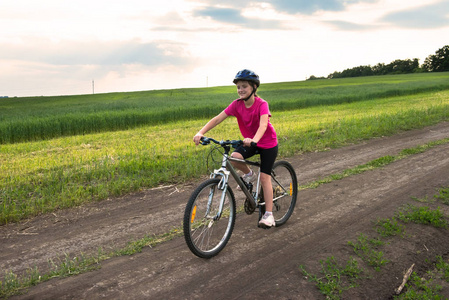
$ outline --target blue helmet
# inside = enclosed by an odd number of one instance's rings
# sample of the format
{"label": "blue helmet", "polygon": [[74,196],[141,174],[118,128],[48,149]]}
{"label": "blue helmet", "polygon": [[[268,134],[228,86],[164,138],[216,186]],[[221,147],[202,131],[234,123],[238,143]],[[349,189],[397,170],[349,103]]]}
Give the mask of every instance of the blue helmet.
{"label": "blue helmet", "polygon": [[233,81],[234,84],[238,81],[240,80],[247,81],[255,83],[256,87],[259,87],[260,83],[259,76],[255,73],[252,71],[247,69],[243,69],[237,73]]}

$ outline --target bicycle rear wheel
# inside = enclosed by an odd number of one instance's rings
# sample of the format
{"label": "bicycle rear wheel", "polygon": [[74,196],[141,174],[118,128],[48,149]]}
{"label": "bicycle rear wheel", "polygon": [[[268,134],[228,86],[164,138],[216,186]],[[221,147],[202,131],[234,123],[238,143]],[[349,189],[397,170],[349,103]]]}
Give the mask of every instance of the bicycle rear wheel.
{"label": "bicycle rear wheel", "polygon": [[[236,204],[234,194],[229,186],[226,191],[219,190],[218,186],[220,182],[220,178],[212,178],[202,183],[192,194],[188,202],[185,210],[183,222],[184,236],[189,249],[197,256],[203,258],[210,258],[216,255],[225,247],[231,236],[234,227],[236,215]],[[222,194],[225,193],[225,200],[221,215],[218,215]]]}
{"label": "bicycle rear wheel", "polygon": [[273,167],[272,174],[273,200],[273,215],[276,222],[276,228],[286,223],[292,214],[296,203],[297,198],[298,186],[296,174],[291,164],[286,161],[276,161]]}

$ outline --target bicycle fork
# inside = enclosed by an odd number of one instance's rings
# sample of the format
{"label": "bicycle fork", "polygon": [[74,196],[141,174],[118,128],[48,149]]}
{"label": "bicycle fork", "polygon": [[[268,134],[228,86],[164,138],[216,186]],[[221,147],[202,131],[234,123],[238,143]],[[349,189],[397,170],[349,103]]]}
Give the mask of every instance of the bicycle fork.
{"label": "bicycle fork", "polygon": [[[220,203],[219,208],[217,213],[213,218],[214,221],[219,220],[222,214],[226,196],[226,193],[228,185],[228,180],[230,172],[222,168],[218,170],[215,170],[213,174],[213,178],[217,178],[217,176],[221,176],[221,179],[218,185],[218,190],[222,191],[220,199]],[[209,196],[206,213],[206,217],[209,214],[215,192],[216,192],[215,187],[211,187],[210,190]]]}

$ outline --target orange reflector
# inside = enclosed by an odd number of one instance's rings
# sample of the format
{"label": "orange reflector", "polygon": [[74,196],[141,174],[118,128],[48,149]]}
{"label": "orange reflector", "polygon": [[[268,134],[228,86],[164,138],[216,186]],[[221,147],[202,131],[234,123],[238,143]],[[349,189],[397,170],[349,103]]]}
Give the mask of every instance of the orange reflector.
{"label": "orange reflector", "polygon": [[195,206],[192,211],[191,219],[191,223],[193,223],[195,218],[197,206]]}
{"label": "orange reflector", "polygon": [[290,184],[290,196],[292,196],[293,188],[293,186],[291,182]]}

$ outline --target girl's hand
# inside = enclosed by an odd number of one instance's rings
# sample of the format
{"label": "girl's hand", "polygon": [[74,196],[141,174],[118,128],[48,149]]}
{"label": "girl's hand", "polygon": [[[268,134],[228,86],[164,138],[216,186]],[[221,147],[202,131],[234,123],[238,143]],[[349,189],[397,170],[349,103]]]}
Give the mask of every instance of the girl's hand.
{"label": "girl's hand", "polygon": [[243,141],[244,146],[249,147],[251,147],[251,143],[254,142],[253,139],[249,138],[245,138]]}
{"label": "girl's hand", "polygon": [[198,133],[194,136],[193,140],[196,145],[199,145],[200,141],[200,140],[204,135],[200,133]]}

